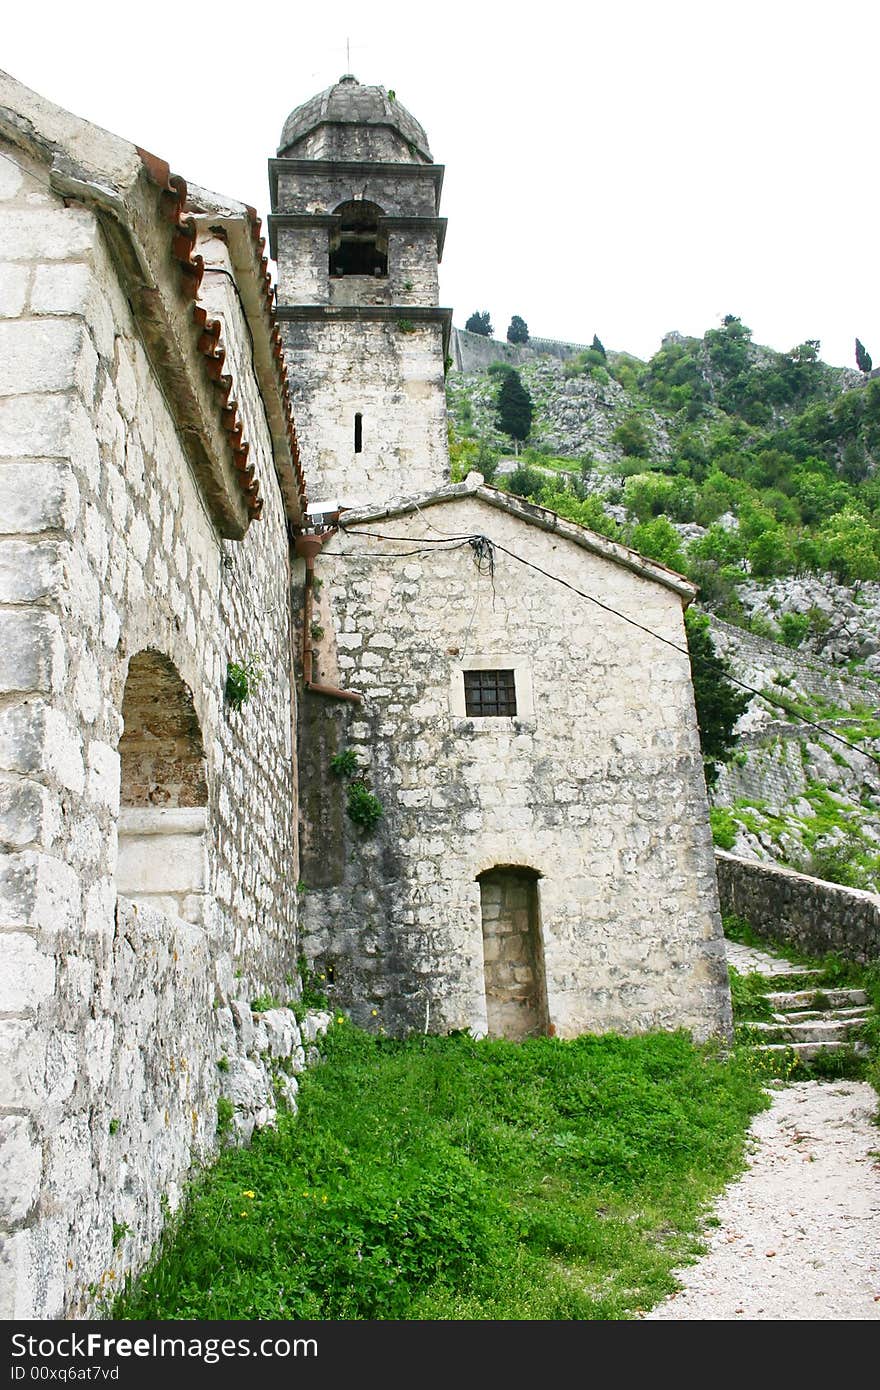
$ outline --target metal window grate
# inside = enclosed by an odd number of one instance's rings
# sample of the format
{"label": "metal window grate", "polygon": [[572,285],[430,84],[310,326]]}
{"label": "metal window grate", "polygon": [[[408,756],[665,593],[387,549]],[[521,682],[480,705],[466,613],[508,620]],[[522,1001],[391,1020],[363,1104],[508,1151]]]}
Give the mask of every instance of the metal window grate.
{"label": "metal window grate", "polygon": [[516,707],[515,679],[513,670],[473,670],[464,672],[465,704],[467,717],[516,716]]}

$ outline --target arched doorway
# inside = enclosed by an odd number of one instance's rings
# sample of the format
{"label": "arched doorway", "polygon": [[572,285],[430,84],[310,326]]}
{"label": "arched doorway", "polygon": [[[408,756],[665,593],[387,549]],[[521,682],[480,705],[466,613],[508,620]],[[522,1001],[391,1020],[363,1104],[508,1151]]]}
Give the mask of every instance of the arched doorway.
{"label": "arched doorway", "polygon": [[203,741],[191,691],[166,655],[154,650],[143,650],[131,659],[123,700],[124,729],[119,745],[121,776],[118,861],[116,883],[119,894],[196,923],[203,923],[207,886],[207,784]]}
{"label": "arched doorway", "polygon": [[484,974],[489,1036],[517,1039],[548,1034],[548,1018],[543,950],[540,926],[538,885],[540,874],[533,869],[521,866],[497,866],[479,875],[484,957]]}

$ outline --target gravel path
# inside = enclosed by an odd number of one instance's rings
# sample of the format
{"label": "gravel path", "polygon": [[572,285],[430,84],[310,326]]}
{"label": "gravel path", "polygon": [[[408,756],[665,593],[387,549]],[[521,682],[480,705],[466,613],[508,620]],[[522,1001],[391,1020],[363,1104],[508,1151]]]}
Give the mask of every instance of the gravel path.
{"label": "gravel path", "polygon": [[[771,1108],[756,1117],[751,1128],[751,1164],[741,1178],[726,1189],[714,1211],[720,1225],[707,1230],[708,1253],[693,1265],[676,1272],[684,1287],[644,1316],[648,1320],[880,1320],[880,1130],[872,1120],[877,1113],[877,1094],[867,1083],[846,1081],[796,1083],[773,1091]],[[728,942],[728,959],[739,969],[778,973],[781,962]]]}

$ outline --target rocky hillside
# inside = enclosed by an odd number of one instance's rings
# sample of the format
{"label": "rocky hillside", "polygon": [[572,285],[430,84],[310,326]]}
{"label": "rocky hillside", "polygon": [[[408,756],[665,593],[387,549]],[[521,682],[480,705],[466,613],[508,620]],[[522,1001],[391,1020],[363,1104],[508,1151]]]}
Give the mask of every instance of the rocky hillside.
{"label": "rocky hillside", "polygon": [[[759,691],[740,722],[738,751],[712,791],[715,838],[723,847],[880,892],[880,766],[859,748],[880,756],[880,376],[829,367],[812,340],[781,354],[753,343],[741,320],[730,316],[700,339],[669,335],[650,362],[593,348],[511,349],[483,341],[473,354],[455,345],[458,363],[479,362],[478,370],[451,369],[448,380],[453,466],[463,473],[475,466],[496,483],[629,544],[687,574],[701,586],[701,604],[712,617],[714,641],[738,678]],[[531,429],[522,447],[500,429],[496,402],[504,375],[516,369],[533,402]]]}

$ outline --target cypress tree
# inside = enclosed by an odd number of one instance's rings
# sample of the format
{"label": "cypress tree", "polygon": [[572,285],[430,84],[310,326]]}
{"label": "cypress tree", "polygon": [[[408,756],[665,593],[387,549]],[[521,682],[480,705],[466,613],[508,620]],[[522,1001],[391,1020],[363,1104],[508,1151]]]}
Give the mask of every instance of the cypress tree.
{"label": "cypress tree", "polygon": [[516,441],[521,442],[527,438],[531,427],[533,408],[531,398],[517,371],[511,369],[505,372],[499,392],[497,403],[497,415],[499,427]]}

